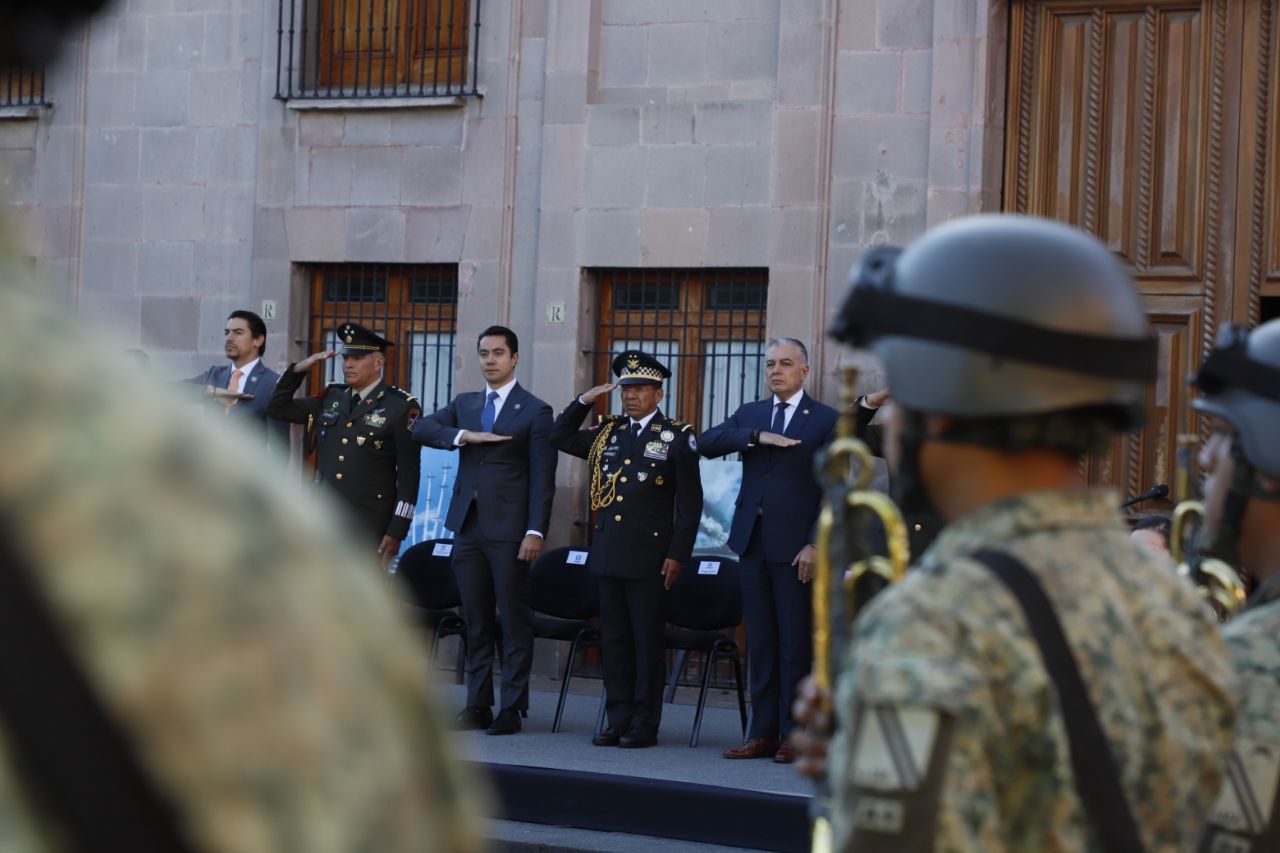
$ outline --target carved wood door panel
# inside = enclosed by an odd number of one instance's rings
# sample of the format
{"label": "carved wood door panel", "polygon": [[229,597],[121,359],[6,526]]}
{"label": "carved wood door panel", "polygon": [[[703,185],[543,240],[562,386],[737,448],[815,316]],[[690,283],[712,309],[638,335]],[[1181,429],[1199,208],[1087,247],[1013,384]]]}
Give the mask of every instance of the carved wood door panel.
{"label": "carved wood door panel", "polygon": [[1187,382],[1224,321],[1256,315],[1259,288],[1280,288],[1280,218],[1272,213],[1277,202],[1274,133],[1275,45],[1269,29],[1278,0],[1168,0],[1089,2],[1058,0],[1015,0],[1012,5],[1004,196],[1004,209],[1061,219],[1097,235],[1133,273],[1143,295],[1152,328],[1160,338],[1160,378],[1149,394],[1148,424],[1139,435],[1116,440],[1111,452],[1088,461],[1089,482],[1113,484],[1129,495],[1172,479],[1177,433],[1203,428],[1188,411]]}

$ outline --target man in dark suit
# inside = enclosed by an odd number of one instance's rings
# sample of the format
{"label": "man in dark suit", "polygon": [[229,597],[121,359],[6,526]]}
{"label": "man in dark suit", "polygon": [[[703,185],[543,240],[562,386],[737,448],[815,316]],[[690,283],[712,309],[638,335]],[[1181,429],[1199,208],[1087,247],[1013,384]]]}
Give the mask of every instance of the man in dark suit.
{"label": "man in dark suit", "polygon": [[740,556],[752,707],[747,741],[723,753],[727,759],[770,757],[789,764],[796,756],[787,738],[792,727],[790,705],[796,686],[811,668],[811,582],[815,563],[814,531],[822,497],[814,472],[814,455],[833,438],[838,412],[810,397],[802,388],[810,369],[805,345],[796,339],[780,338],[768,342],[765,357],[766,380],[772,397],[741,406],[730,418],[702,435],[701,453],[709,459],[740,452],[743,462],[743,476],[727,546]]}
{"label": "man in dark suit", "polygon": [[224,351],[230,363],[212,366],[202,374],[184,381],[202,388],[202,395],[216,406],[218,411],[253,429],[262,436],[269,450],[287,457],[289,449],[288,424],[268,417],[265,411],[280,376],[263,363],[267,331],[264,321],[256,313],[246,310],[235,310],[229,315],[224,331]]}
{"label": "man in dark suit", "polygon": [[[657,409],[663,395],[661,384],[671,372],[650,355],[631,350],[618,356],[611,365],[618,383],[597,385],[571,403],[557,419],[552,431],[552,443],[565,453],[589,460],[591,509],[598,514],[589,557],[590,570],[600,576],[601,650],[609,726],[591,741],[597,746],[646,747],[656,744],[666,672],[664,646],[663,591],[674,583],[684,563],[690,559],[701,515],[702,495],[696,442],[690,425],[669,419]],[[595,400],[620,386],[624,415],[610,416],[590,429],[577,429],[592,409]]]}
{"label": "man in dark suit", "polygon": [[[445,525],[457,534],[451,557],[467,625],[468,659],[467,703],[457,720],[465,728],[486,728],[489,735],[513,734],[521,730],[520,712],[527,710],[529,674],[532,660],[533,626],[529,582],[530,563],[539,556],[550,519],[558,456],[549,439],[552,423],[552,408],[519,385],[514,376],[519,359],[517,334],[504,326],[491,326],[478,337],[479,363],[487,385],[486,391],[460,394],[449,405],[417,422],[412,437],[419,444],[460,451],[460,465]],[[490,710],[494,700],[492,666],[495,638],[495,605],[503,643],[501,702],[496,720]]]}
{"label": "man in dark suit", "polygon": [[338,355],[340,351],[321,351],[289,366],[267,406],[267,415],[287,422],[305,424],[309,438],[313,435],[317,453],[315,482],[331,490],[345,504],[353,521],[377,546],[384,568],[398,551],[409,529],[418,497],[421,458],[420,449],[412,440],[411,431],[422,409],[411,394],[388,384],[383,377],[386,349],[394,344],[357,323],[347,322],[338,329],[346,383],[330,383],[317,398],[292,398],[313,365]]}

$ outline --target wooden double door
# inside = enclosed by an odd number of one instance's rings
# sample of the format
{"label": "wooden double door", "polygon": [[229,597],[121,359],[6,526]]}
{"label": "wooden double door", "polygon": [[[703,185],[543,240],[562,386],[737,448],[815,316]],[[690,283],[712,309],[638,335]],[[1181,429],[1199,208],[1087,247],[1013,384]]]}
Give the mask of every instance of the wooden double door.
{"label": "wooden double door", "polygon": [[1177,434],[1205,429],[1189,408],[1188,382],[1223,322],[1255,323],[1280,293],[1280,198],[1275,127],[1280,93],[1276,62],[1279,0],[1155,0],[1151,2],[1069,2],[1065,0],[1013,0],[1011,7],[1004,187],[1004,209],[1065,220],[1098,236],[1128,266],[1140,285],[1152,329],[1160,339],[1160,377],[1149,394],[1147,427],[1139,435],[1116,440],[1111,452],[1089,460],[1088,479],[1134,494],[1159,483],[1173,483]]}

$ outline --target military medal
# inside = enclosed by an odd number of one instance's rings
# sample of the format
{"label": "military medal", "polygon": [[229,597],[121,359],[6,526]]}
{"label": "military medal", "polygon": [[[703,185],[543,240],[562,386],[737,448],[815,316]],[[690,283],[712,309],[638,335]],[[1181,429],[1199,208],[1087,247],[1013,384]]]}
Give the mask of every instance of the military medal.
{"label": "military medal", "polygon": [[664,484],[664,478],[660,475],[655,478],[655,484],[660,486]]}
{"label": "military medal", "polygon": [[642,471],[636,474],[638,481],[642,482],[646,481],[648,474]]}
{"label": "military medal", "polygon": [[375,445],[375,449],[380,450],[382,449],[383,442],[381,441],[375,441],[374,444]]}
{"label": "military medal", "polygon": [[661,440],[665,442],[669,442],[673,441],[675,436],[673,432],[669,430],[663,430],[660,435]]}
{"label": "military medal", "polygon": [[363,446],[366,442],[366,436],[361,435],[356,437],[356,441],[359,446]]}

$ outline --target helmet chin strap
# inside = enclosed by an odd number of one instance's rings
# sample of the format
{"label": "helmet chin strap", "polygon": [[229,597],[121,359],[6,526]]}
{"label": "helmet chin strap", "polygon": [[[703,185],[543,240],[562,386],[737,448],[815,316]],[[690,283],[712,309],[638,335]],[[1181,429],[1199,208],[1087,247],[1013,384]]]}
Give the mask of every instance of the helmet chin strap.
{"label": "helmet chin strap", "polygon": [[1265,490],[1259,481],[1258,472],[1246,457],[1240,440],[1237,436],[1232,442],[1230,453],[1233,463],[1233,476],[1224,504],[1221,519],[1215,530],[1209,532],[1200,550],[1202,556],[1220,559],[1239,570],[1240,560],[1238,545],[1248,501],[1252,498],[1280,502],[1280,491]]}
{"label": "helmet chin strap", "polygon": [[899,444],[899,469],[891,473],[891,495],[906,518],[924,517],[942,518],[941,513],[928,495],[920,469],[920,457],[923,442],[926,436],[925,419],[923,414],[902,407],[901,424],[897,437]]}

